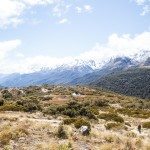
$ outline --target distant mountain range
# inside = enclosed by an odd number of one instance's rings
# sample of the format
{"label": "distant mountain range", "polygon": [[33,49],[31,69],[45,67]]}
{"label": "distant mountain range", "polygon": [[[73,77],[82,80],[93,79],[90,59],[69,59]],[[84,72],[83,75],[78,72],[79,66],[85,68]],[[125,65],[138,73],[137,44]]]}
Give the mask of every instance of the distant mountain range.
{"label": "distant mountain range", "polygon": [[[146,87],[145,89],[146,93],[150,90],[148,79],[149,81],[150,69],[150,51],[140,51],[139,53],[131,56],[121,56],[113,57],[108,60],[101,62],[93,60],[86,61],[80,60],[75,60],[75,64],[63,64],[55,68],[42,68],[40,71],[26,74],[22,74],[16,73],[8,75],[0,74],[0,85],[6,87],[17,87],[33,85],[50,84],[76,85],[78,84],[87,85],[98,86],[121,93],[125,94],[138,96],[139,91],[139,94],[145,92],[137,90],[137,88],[144,89],[145,85]],[[142,94],[141,98],[150,98],[149,96]],[[131,88],[134,91],[130,92]],[[124,85],[125,87],[127,89],[124,89]]]}

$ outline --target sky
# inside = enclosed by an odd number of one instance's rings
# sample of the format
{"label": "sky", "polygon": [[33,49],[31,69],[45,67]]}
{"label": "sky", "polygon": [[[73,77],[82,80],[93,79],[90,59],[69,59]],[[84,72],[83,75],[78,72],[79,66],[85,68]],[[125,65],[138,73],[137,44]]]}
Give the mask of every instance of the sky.
{"label": "sky", "polygon": [[88,60],[93,59],[102,60],[109,56],[121,54],[128,54],[135,53],[142,49],[150,50],[150,0],[0,0],[0,73],[13,73],[15,72],[26,73],[34,71],[38,71],[41,67],[53,67],[62,63],[68,63],[74,59],[79,59]]}

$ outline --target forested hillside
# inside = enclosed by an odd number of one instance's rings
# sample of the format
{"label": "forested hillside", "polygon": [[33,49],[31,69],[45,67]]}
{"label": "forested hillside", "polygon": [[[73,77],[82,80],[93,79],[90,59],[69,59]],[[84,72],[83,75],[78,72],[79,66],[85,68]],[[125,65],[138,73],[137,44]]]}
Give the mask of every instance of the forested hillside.
{"label": "forested hillside", "polygon": [[135,96],[143,98],[150,98],[150,69],[145,69],[147,68],[140,69],[141,68],[137,69],[132,69],[125,71],[119,72],[115,74],[110,74],[93,82],[91,85],[95,85],[99,87],[100,87],[120,93],[131,96]]}

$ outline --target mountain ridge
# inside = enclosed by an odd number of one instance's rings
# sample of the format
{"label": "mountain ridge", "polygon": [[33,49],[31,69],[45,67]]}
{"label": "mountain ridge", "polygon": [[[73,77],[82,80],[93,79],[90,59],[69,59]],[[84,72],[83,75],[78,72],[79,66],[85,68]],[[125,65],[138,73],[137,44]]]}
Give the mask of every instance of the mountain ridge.
{"label": "mountain ridge", "polygon": [[150,51],[142,51],[139,53],[134,55],[134,58],[132,55],[131,57],[125,56],[112,57],[111,59],[105,61],[105,62],[102,67],[101,65],[103,64],[98,61],[92,60],[86,61],[75,59],[74,63],[66,64],[65,63],[56,67],[55,69],[49,68],[43,68],[39,71],[31,73],[25,74],[15,73],[8,75],[0,75],[0,85],[4,86],[5,87],[16,87],[33,85],[46,84],[69,84],[73,85],[80,84],[89,84],[97,80],[102,77],[107,75],[111,73],[115,73],[119,71],[123,71],[132,68],[142,67],[146,67],[149,68],[150,64]]}

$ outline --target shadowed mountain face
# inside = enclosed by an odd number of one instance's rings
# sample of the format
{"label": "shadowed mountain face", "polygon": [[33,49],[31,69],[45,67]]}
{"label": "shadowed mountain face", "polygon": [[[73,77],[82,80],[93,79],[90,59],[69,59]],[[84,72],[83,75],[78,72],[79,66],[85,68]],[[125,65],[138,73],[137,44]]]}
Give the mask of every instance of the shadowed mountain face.
{"label": "shadowed mountain face", "polygon": [[80,78],[77,78],[71,81],[71,84],[75,84],[73,85],[80,84],[88,84],[97,80],[102,77],[106,76],[106,75],[115,73],[121,71],[126,70],[132,67],[136,67],[137,65],[137,63],[136,63],[131,59],[127,57],[117,57],[119,58],[112,59],[107,63],[104,65],[102,69],[96,70],[93,72],[89,74],[87,74]]}
{"label": "shadowed mountain face", "polygon": [[11,87],[16,87],[32,85],[49,84],[65,84],[72,81],[74,79],[78,77],[81,77],[88,73],[94,72],[93,71],[93,69],[88,66],[80,66],[71,68],[60,67],[53,70],[49,70],[41,71],[33,73],[27,74],[14,74],[8,75],[2,78],[2,80],[0,82],[1,85]]}
{"label": "shadowed mountain face", "polygon": [[148,58],[147,59],[144,63],[144,66],[150,66],[150,57]]}

